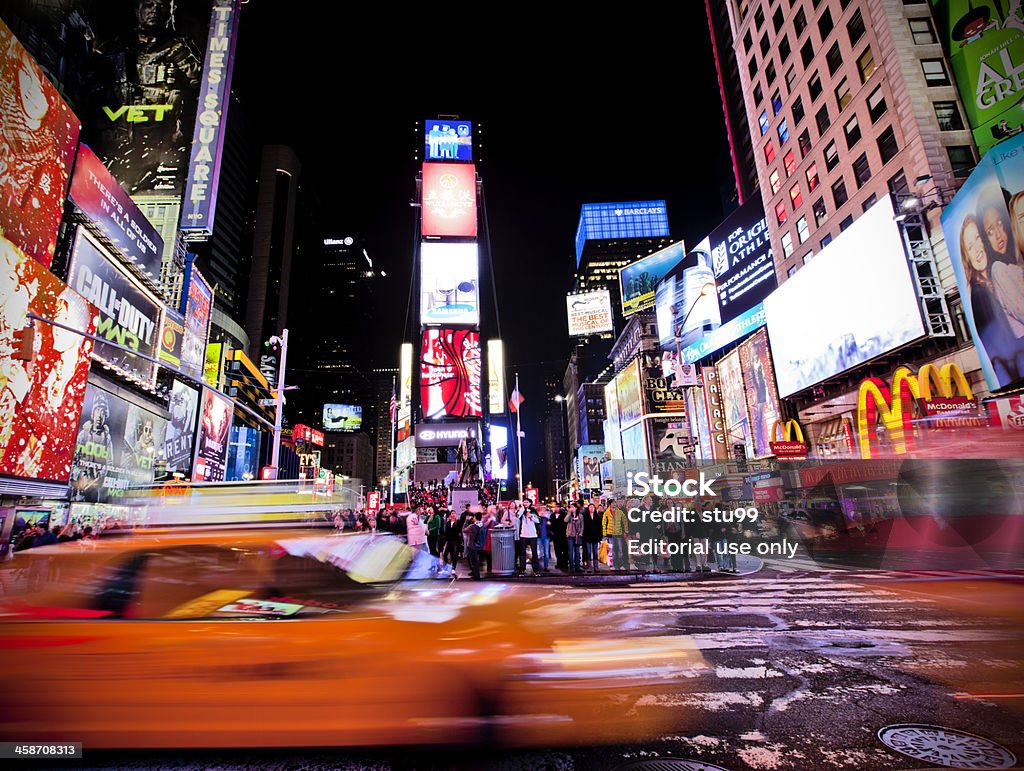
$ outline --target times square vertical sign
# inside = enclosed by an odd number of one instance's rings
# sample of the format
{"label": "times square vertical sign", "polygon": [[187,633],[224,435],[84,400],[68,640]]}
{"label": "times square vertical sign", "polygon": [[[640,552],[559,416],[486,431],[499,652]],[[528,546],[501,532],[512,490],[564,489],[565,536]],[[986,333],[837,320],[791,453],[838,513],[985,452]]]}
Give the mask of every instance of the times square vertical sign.
{"label": "times square vertical sign", "polygon": [[212,235],[224,138],[240,11],[238,0],[214,0],[193,138],[190,154],[180,228],[188,240],[205,240]]}

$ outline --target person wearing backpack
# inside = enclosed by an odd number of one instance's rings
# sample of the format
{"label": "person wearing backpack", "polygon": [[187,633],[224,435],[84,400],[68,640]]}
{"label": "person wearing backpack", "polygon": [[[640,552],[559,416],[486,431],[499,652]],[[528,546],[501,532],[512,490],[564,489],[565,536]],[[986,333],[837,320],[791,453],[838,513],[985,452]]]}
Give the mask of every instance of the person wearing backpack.
{"label": "person wearing backpack", "polygon": [[468,534],[468,559],[470,570],[470,577],[475,580],[481,580],[480,565],[480,555],[486,542],[488,530],[482,523],[482,513],[476,512],[473,516],[472,523],[467,526]]}

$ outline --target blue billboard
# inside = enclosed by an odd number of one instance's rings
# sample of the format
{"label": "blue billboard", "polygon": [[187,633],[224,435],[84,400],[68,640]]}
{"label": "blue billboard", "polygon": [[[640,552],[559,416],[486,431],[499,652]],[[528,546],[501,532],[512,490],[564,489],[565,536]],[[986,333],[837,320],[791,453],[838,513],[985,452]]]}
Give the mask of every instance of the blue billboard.
{"label": "blue billboard", "polygon": [[623,315],[628,316],[643,310],[654,307],[656,286],[665,276],[682,261],[686,254],[685,245],[680,241],[650,255],[621,269],[619,273]]}
{"label": "blue billboard", "polygon": [[766,318],[763,303],[759,303],[751,309],[720,326],[690,345],[681,350],[680,354],[685,363],[694,363],[737,340],[750,334],[766,324]]}
{"label": "blue billboard", "polygon": [[578,268],[586,240],[610,240],[624,238],[638,238],[669,237],[666,201],[662,200],[611,203],[583,204],[576,237],[577,268]]}
{"label": "blue billboard", "polygon": [[472,146],[472,123],[468,121],[449,121],[437,119],[425,121],[425,161],[462,161],[469,162],[473,161]]}

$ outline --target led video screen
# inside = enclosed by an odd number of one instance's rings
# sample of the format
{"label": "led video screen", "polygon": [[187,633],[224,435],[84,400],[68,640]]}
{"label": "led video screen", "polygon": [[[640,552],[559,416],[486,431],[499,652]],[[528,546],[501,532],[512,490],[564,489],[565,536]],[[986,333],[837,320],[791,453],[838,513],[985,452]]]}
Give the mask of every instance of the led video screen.
{"label": "led video screen", "polygon": [[481,403],[481,362],[479,333],[471,330],[442,329],[426,329],[422,336],[420,370],[420,391],[423,416],[428,419],[448,417],[478,417],[482,416]]}

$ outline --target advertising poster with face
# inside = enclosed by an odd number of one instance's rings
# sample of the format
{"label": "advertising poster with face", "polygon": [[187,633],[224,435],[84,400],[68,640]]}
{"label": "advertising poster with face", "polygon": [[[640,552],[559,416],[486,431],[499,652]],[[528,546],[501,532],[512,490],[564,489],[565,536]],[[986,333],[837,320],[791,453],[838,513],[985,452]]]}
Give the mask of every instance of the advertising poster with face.
{"label": "advertising poster with face", "polygon": [[745,381],[747,403],[751,420],[751,430],[756,458],[773,454],[770,447],[772,427],[781,415],[766,331],[761,329],[738,347],[742,371]]}
{"label": "advertising poster with face", "polygon": [[229,437],[233,413],[233,405],[231,401],[212,390],[204,388],[201,401],[199,423],[193,467],[193,481],[208,481],[217,482],[225,480]]}
{"label": "advertising poster with face", "polygon": [[0,111],[3,128],[0,139],[0,232],[24,253],[47,268],[51,265],[70,172],[81,126],[80,121],[45,76],[36,62],[4,23],[0,20]]}
{"label": "advertising poster with face", "polygon": [[[96,330],[96,309],[77,293],[0,235],[0,474],[66,483],[69,478],[93,345],[83,334],[92,335]],[[29,312],[81,331],[68,331],[52,324],[36,323],[30,362],[14,357],[21,346],[19,337],[27,326]]]}
{"label": "advertising poster with face", "polygon": [[754,457],[754,448],[743,378],[743,372],[738,351],[734,351],[722,359],[717,367],[725,413],[726,426],[730,446],[743,442],[748,457]]}
{"label": "advertising poster with face", "polygon": [[1015,387],[1024,383],[1024,258],[1021,251],[1024,247],[1024,139],[1023,135],[1006,141],[986,155],[942,214],[942,226],[964,307],[964,314],[978,351],[987,384],[993,392]]}
{"label": "advertising poster with face", "polygon": [[653,418],[651,422],[653,449],[654,460],[684,460],[693,453],[692,442],[689,433],[688,422],[686,418]]}
{"label": "advertising poster with face", "polygon": [[191,263],[188,270],[187,293],[184,314],[184,332],[182,344],[181,367],[183,372],[197,378],[203,375],[210,327],[213,301],[213,292],[210,285]]}
{"label": "advertising poster with face", "polygon": [[601,488],[600,466],[605,457],[605,449],[603,444],[587,444],[580,447],[577,452],[577,475],[581,489],[591,490]]}
{"label": "advertising poster with face", "polygon": [[167,420],[132,403],[127,410],[124,433],[121,463],[126,472],[131,486],[147,485],[153,482],[156,465],[162,459],[167,425]]}
{"label": "advertising poster with face", "polygon": [[189,476],[193,454],[193,442],[195,434],[198,413],[199,391],[179,381],[175,381],[172,388],[169,408],[170,418],[164,440],[164,458],[166,462],[166,471],[170,474],[176,472]]}

